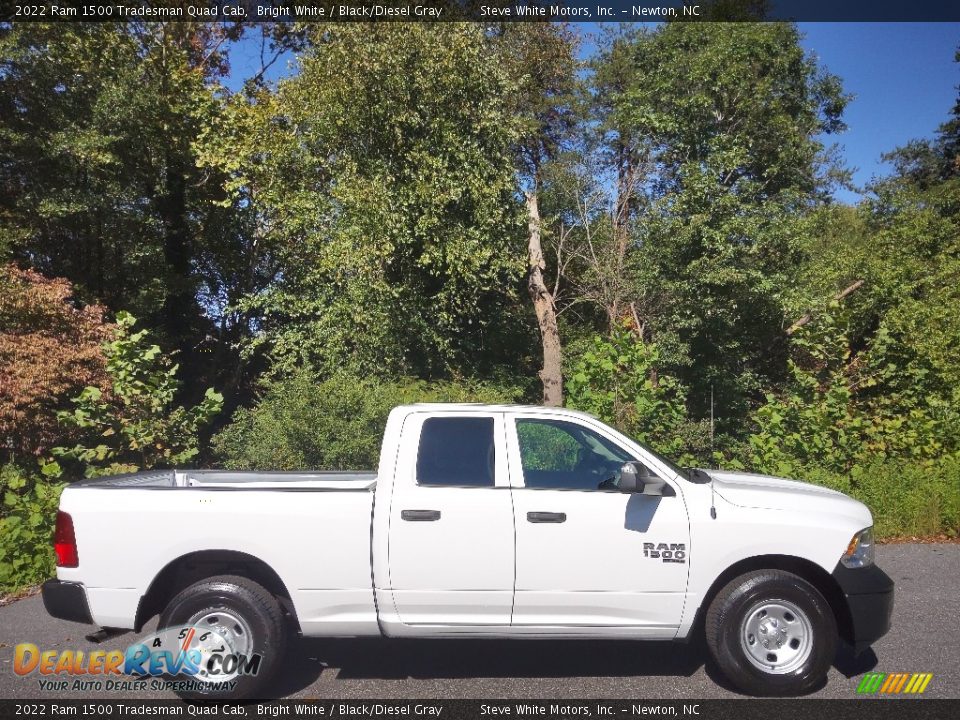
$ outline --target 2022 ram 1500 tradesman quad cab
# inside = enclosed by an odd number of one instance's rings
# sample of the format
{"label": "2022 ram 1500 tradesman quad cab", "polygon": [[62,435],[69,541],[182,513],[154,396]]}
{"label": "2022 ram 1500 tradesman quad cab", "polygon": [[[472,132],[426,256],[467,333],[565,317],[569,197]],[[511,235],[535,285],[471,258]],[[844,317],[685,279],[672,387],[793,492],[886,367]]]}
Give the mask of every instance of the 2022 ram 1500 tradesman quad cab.
{"label": "2022 ram 1500 tradesman quad cab", "polygon": [[[56,530],[57,576],[43,587],[44,602],[51,615],[113,629],[140,629],[154,614],[175,637],[179,652],[194,652],[194,695],[255,696],[279,664],[289,635],[328,636],[687,639],[702,627],[712,656],[734,684],[751,694],[802,694],[823,680],[840,638],[861,649],[888,631],[893,600],[893,581],[873,563],[872,518],[866,506],[840,493],[807,484],[758,475],[683,469],[585,413],[553,408],[469,405],[415,405],[395,408],[388,419],[377,473],[263,473],[184,471],[143,473],[75,483],[63,492]],[[244,657],[260,656],[255,675],[215,654],[226,646]]]}

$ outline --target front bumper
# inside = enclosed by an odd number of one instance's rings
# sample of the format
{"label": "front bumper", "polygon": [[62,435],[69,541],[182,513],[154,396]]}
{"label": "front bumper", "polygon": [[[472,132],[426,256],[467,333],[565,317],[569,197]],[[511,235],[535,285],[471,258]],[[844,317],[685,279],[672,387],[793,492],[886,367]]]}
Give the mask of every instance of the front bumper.
{"label": "front bumper", "polygon": [[65,582],[56,579],[52,579],[45,582],[42,587],[42,597],[45,608],[51,617],[87,624],[93,623],[83,586],[77,583]]}
{"label": "front bumper", "polygon": [[894,581],[883,571],[874,565],[864,568],[848,568],[839,563],[832,574],[840,587],[848,606],[851,620],[848,639],[858,653],[890,631],[894,600]]}

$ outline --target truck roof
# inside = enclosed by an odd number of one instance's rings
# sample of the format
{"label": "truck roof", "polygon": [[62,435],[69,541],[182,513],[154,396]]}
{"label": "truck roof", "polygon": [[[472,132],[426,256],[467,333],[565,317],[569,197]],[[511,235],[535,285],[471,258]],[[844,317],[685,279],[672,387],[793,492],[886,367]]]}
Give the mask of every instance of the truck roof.
{"label": "truck roof", "polygon": [[448,411],[465,410],[481,410],[495,412],[558,412],[569,415],[596,420],[597,418],[592,414],[570,408],[552,407],[537,405],[509,404],[463,403],[417,403],[398,407],[397,409]]}

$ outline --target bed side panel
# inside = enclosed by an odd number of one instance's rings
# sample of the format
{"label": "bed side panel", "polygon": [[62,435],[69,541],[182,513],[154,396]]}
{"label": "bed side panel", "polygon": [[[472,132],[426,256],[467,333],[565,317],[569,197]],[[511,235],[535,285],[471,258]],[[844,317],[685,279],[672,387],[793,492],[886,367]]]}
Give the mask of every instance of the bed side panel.
{"label": "bed side panel", "polygon": [[290,593],[304,634],[332,635],[378,633],[370,573],[370,525],[373,496],[371,492],[301,491],[109,488],[67,488],[61,500],[61,509],[73,517],[80,561],[77,569],[58,568],[57,578],[84,584],[94,621],[104,627],[132,628],[137,606],[153,579],[169,562],[193,552],[222,549],[246,553],[266,563],[278,574]]}

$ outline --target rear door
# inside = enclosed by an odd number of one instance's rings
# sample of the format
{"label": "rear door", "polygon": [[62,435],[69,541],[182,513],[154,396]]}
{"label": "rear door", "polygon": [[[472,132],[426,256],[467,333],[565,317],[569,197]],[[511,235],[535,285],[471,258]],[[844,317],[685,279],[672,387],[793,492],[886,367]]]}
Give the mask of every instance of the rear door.
{"label": "rear door", "polygon": [[390,510],[389,547],[390,580],[396,610],[403,625],[453,625],[457,626],[510,625],[515,573],[513,511],[506,459],[504,419],[502,412],[472,412],[433,412],[411,413],[404,421]]}
{"label": "rear door", "polygon": [[516,587],[512,625],[517,626],[551,626],[559,633],[593,632],[589,628],[606,627],[641,637],[672,638],[679,625],[686,597],[689,524],[681,489],[672,478],[668,481],[670,496],[660,497],[621,493],[616,485],[621,465],[628,460],[645,460],[644,456],[620,441],[608,427],[571,416],[530,415],[508,416],[508,434],[517,542]]}

